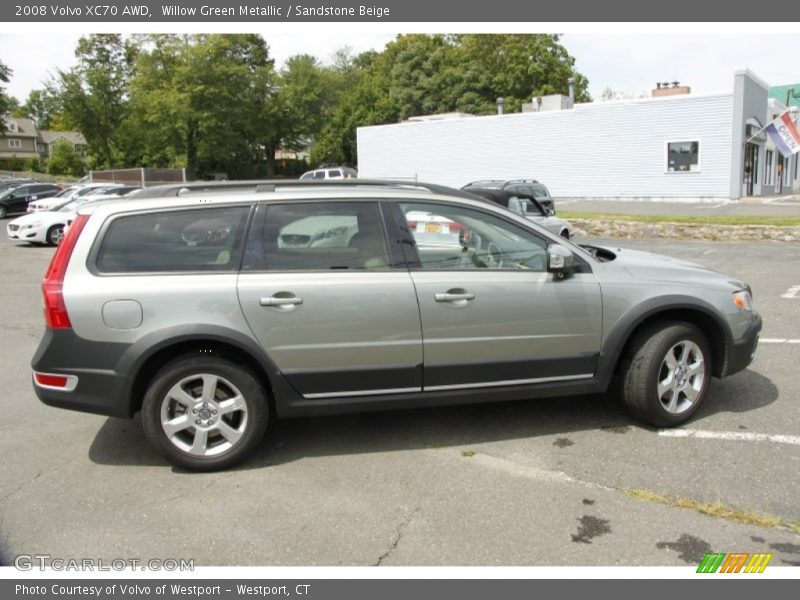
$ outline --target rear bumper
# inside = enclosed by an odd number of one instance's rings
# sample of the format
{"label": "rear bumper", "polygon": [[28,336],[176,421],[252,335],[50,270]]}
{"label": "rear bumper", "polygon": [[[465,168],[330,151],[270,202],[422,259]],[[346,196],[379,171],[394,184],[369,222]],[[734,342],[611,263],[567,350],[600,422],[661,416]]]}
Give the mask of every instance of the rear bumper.
{"label": "rear bumper", "polygon": [[33,385],[37,397],[45,404],[56,407],[110,416],[128,418],[132,416],[131,399],[131,381],[127,375],[117,372],[115,367],[128,345],[96,342],[82,339],[69,329],[57,330],[47,329],[32,361],[32,367],[35,372],[77,377],[77,383],[72,391],[62,390],[40,386],[34,380]]}
{"label": "rear bumper", "polygon": [[731,375],[744,369],[754,360],[757,349],[759,334],[762,328],[762,317],[756,313],[743,337],[729,345],[726,355],[726,360],[725,369],[722,375],[723,377]]}

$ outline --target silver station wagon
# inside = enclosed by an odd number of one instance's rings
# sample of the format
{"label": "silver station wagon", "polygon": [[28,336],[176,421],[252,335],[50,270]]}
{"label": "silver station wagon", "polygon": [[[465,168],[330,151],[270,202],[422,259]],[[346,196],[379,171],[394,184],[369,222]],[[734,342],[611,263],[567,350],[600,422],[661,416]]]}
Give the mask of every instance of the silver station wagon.
{"label": "silver station wagon", "polygon": [[245,459],[262,441],[270,416],[290,417],[606,392],[613,377],[619,377],[622,398],[636,417],[661,428],[683,423],[700,407],[713,377],[723,377],[743,369],[753,360],[762,323],[745,283],[694,264],[648,253],[574,244],[523,217],[459,191],[431,185],[356,180],[341,182],[234,182],[167,186],[140,191],[134,200],[82,207],[56,252],[43,282],[46,331],[32,362],[34,387],[40,400],[52,406],[129,418],[140,412],[147,437],[174,464],[190,470],[224,469]]}

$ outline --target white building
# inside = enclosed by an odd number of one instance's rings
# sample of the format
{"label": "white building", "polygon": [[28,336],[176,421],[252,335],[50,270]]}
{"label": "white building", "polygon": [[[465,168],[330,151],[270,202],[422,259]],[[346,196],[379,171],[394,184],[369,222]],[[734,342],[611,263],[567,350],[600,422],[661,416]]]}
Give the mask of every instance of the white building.
{"label": "white building", "polygon": [[764,133],[746,141],[786,108],[777,100],[768,99],[768,85],[748,70],[735,73],[732,90],[723,93],[667,95],[637,100],[575,104],[565,97],[535,99],[531,106],[538,111],[478,117],[458,114],[413,119],[403,123],[359,128],[357,133],[359,177],[367,178],[391,178],[410,179],[459,187],[477,179],[535,178],[546,184],[555,197],[589,198],[593,197],[733,199],[751,195],[774,195],[800,190],[797,156],[784,161]]}

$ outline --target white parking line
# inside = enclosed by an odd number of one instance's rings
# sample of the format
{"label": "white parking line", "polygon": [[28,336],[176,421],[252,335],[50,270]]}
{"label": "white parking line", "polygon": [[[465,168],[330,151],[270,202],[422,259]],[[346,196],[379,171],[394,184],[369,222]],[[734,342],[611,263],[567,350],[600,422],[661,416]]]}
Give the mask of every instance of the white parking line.
{"label": "white parking line", "polygon": [[800,299],[800,285],[796,285],[789,288],[781,297],[787,299]]}
{"label": "white parking line", "polygon": [[794,339],[772,338],[759,338],[759,344],[800,344],[800,339]]}
{"label": "white parking line", "polygon": [[744,441],[767,442],[796,445],[800,445],[800,436],[796,436],[776,434],[769,434],[745,432],[721,431],[691,430],[681,429],[659,430],[658,435],[663,437],[684,438],[715,439],[729,441]]}

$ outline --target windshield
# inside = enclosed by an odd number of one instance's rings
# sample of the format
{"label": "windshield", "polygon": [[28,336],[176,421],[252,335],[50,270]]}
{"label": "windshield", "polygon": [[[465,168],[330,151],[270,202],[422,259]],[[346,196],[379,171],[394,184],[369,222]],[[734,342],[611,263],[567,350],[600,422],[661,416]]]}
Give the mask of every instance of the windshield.
{"label": "windshield", "polygon": [[82,200],[76,199],[74,200],[70,200],[59,204],[52,209],[53,211],[58,212],[69,212],[73,211],[82,204]]}

